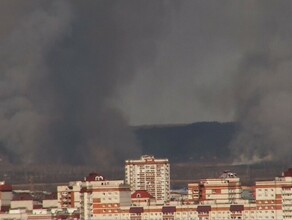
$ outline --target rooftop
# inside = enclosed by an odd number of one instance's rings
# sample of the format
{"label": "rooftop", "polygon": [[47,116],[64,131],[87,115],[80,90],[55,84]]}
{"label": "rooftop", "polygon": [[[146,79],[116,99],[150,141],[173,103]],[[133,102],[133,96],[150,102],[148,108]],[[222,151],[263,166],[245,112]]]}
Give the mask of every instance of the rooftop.
{"label": "rooftop", "polygon": [[131,196],[131,198],[155,198],[146,190],[138,190],[134,192]]}
{"label": "rooftop", "polygon": [[105,180],[104,176],[101,175],[97,173],[91,173],[86,177],[85,176],[84,181],[90,181],[88,182],[93,181],[103,181]]}

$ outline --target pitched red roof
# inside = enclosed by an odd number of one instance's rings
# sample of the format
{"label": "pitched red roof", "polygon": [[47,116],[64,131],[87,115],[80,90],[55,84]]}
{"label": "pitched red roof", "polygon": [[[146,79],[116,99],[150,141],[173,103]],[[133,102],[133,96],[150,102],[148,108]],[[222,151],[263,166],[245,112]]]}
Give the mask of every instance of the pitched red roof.
{"label": "pitched red roof", "polygon": [[12,191],[12,186],[7,184],[4,184],[0,185],[0,191],[3,192],[7,192]]}
{"label": "pitched red roof", "polygon": [[204,212],[209,213],[211,210],[211,206],[198,206],[197,208],[197,212]]}
{"label": "pitched red roof", "polygon": [[34,205],[33,204],[33,209],[42,209],[43,208],[42,205],[38,204]]}
{"label": "pitched red roof", "polygon": [[148,191],[144,190],[138,190],[134,192],[131,196],[131,198],[154,198]]}
{"label": "pitched red roof", "polygon": [[142,207],[130,207],[130,208],[129,212],[132,213],[140,214],[144,212],[144,208]]}
{"label": "pitched red roof", "polygon": [[97,173],[90,173],[86,178],[85,176],[84,181],[104,181],[105,180],[104,176],[101,175]]}
{"label": "pitched red roof", "polygon": [[283,172],[283,176],[288,177],[292,177],[292,168],[289,168],[287,171]]}
{"label": "pitched red roof", "polygon": [[172,213],[176,212],[176,206],[165,206],[163,207],[162,208],[162,213],[165,213],[163,214],[168,213]]}
{"label": "pitched red roof", "polygon": [[233,212],[237,211],[238,212],[242,212],[244,210],[244,206],[242,205],[230,205],[230,211]]}

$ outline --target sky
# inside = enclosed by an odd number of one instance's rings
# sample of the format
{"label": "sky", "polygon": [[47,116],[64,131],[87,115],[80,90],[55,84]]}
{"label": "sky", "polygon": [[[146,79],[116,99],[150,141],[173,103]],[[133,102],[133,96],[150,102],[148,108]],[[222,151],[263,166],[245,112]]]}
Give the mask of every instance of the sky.
{"label": "sky", "polygon": [[200,121],[234,121],[240,125],[240,131],[231,143],[230,148],[239,161],[248,162],[285,158],[291,155],[291,136],[292,120],[291,116],[292,102],[291,74],[292,4],[288,1],[214,0],[198,1],[194,0],[176,1],[157,0],[117,1],[109,0],[91,1],[71,0],[73,1],[3,0],[0,4],[0,67],[1,71],[0,86],[0,140],[1,152],[10,155],[12,161],[26,163],[38,162],[80,164],[98,164],[104,166],[132,157],[138,156],[141,149],[136,141],[129,125],[189,123]]}

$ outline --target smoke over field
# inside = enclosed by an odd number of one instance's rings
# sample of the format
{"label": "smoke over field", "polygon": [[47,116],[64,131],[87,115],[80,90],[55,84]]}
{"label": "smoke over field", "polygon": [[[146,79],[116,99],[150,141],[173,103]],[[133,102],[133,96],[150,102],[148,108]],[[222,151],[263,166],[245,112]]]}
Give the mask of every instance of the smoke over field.
{"label": "smoke over field", "polygon": [[152,3],[145,1],[134,2],[130,1],[117,2],[111,1],[36,1],[32,0],[24,1],[5,0],[0,2],[0,32],[1,36],[0,43],[0,129],[1,151],[9,155],[11,161],[29,164],[38,163],[96,164],[106,166],[110,164],[121,163],[124,159],[138,155],[140,150],[125,118],[120,111],[111,104],[111,99],[117,94],[117,89],[129,83],[137,69],[154,61],[156,43],[165,35],[170,8],[162,2]]}
{"label": "smoke over field", "polygon": [[244,21],[243,29],[246,33],[243,41],[246,48],[239,63],[235,77],[234,86],[236,118],[241,127],[240,131],[232,143],[231,148],[238,162],[247,163],[251,163],[269,160],[282,161],[291,161],[292,151],[292,138],[291,134],[292,126],[292,119],[291,115],[292,109],[292,55],[291,48],[292,26],[289,21],[292,17],[289,12],[292,8],[292,3],[276,2],[269,1],[269,5],[262,2],[251,2],[245,5],[246,13],[243,17]]}
{"label": "smoke over field", "polygon": [[236,163],[251,163],[268,160],[291,161],[292,99],[291,50],[292,29],[291,20],[292,2],[279,0],[277,1],[267,0],[263,2],[251,0],[239,1],[210,0],[206,1],[168,1],[164,0],[114,1],[110,0],[90,1],[75,0],[71,1],[1,0],[0,8],[0,154],[5,155],[13,162],[30,163],[60,163],[85,165],[92,164],[104,166],[115,163],[120,164],[124,159],[135,157],[141,153],[141,149],[128,125],[129,119],[132,125],[148,124],[191,123],[197,121],[233,121],[239,125],[239,130],[231,142],[229,149]]}

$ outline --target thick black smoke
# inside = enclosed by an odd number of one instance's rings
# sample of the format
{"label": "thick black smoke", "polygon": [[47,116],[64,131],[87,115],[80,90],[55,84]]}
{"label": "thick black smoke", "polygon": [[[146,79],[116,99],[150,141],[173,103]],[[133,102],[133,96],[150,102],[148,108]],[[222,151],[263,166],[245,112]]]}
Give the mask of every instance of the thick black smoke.
{"label": "thick black smoke", "polygon": [[9,151],[14,161],[29,163],[57,163],[106,165],[112,163],[118,163],[139,153],[139,149],[123,115],[111,105],[111,98],[115,96],[118,88],[129,83],[137,70],[150,64],[155,60],[156,46],[166,33],[171,11],[170,3],[162,1],[153,2],[147,1],[113,1],[109,0],[99,1],[15,1],[7,0],[0,3],[1,16],[0,31],[1,36],[0,43],[0,137],[4,151]]}
{"label": "thick black smoke", "polygon": [[245,15],[242,16],[244,36],[243,43],[247,48],[242,49],[243,53],[235,78],[235,95],[236,119],[240,124],[241,128],[239,133],[235,138],[231,146],[237,162],[246,163],[251,163],[270,160],[291,162],[292,150],[292,138],[291,134],[292,126],[292,118],[291,116],[292,108],[292,31],[291,17],[292,3],[285,1],[269,1],[265,2],[255,1],[250,1],[245,6]]}
{"label": "thick black smoke", "polygon": [[133,91],[139,91],[130,98],[128,103],[136,102],[139,110],[134,111],[128,106],[123,108],[133,112],[137,123],[179,123],[183,122],[190,123],[194,120],[229,120],[236,121],[240,126],[240,131],[231,144],[232,155],[237,162],[250,163],[265,160],[291,160],[292,152],[292,120],[291,116],[292,104],[292,22],[292,2],[283,0],[274,1],[270,0],[261,1],[249,0],[240,1],[224,0],[219,1],[215,0],[201,1],[185,0],[181,2],[179,14],[175,16],[170,33],[158,48],[159,53],[157,65],[148,75],[140,75]]}

